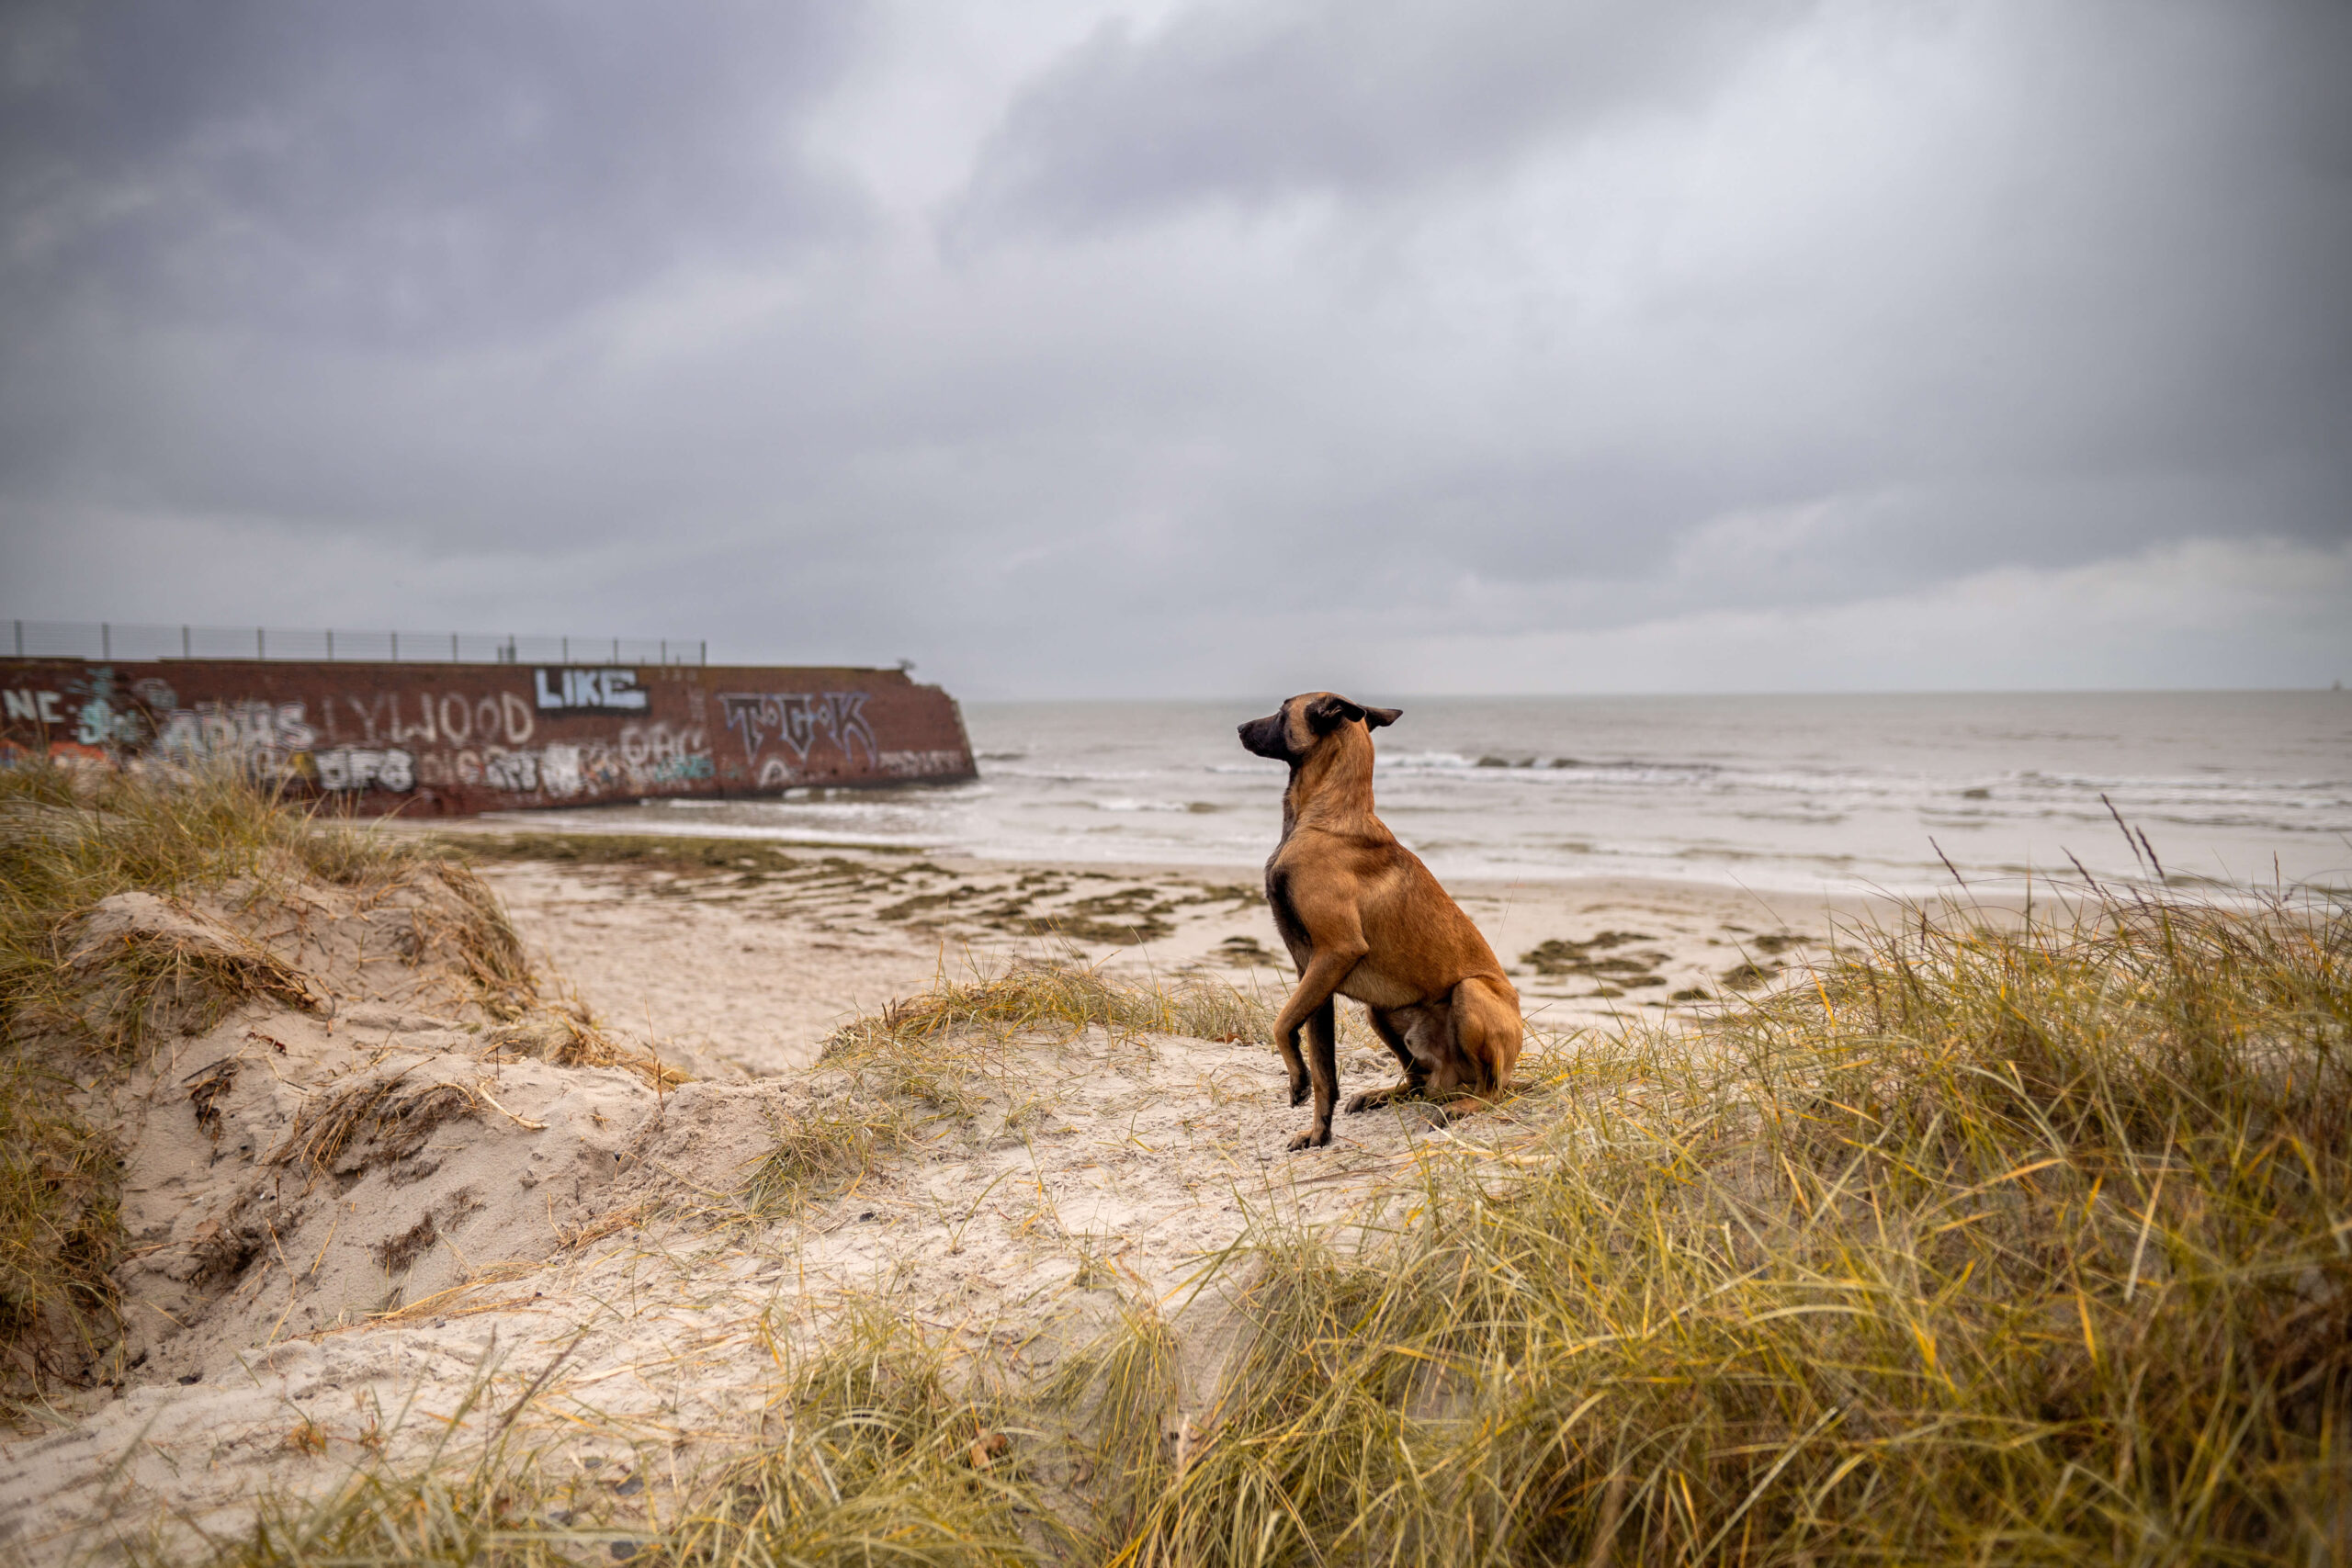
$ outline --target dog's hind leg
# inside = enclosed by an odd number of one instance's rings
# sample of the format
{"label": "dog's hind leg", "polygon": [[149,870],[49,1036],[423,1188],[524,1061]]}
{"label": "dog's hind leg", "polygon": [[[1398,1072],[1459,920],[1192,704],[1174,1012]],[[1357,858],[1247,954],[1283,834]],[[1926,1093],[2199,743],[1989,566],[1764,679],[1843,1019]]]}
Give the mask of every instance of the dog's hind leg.
{"label": "dog's hind leg", "polygon": [[1344,1109],[1351,1114],[1386,1105],[1396,1100],[1414,1097],[1423,1093],[1429,1071],[1416,1059],[1393,1015],[1367,1006],[1367,1017],[1374,1032],[1397,1059],[1405,1077],[1396,1084],[1385,1089],[1362,1092],[1347,1100]]}
{"label": "dog's hind leg", "polygon": [[1522,1047],[1524,1031],[1515,995],[1506,983],[1482,976],[1473,976],[1459,982],[1453,993],[1451,1022],[1453,1049],[1472,1092],[1489,1099],[1506,1089]]}

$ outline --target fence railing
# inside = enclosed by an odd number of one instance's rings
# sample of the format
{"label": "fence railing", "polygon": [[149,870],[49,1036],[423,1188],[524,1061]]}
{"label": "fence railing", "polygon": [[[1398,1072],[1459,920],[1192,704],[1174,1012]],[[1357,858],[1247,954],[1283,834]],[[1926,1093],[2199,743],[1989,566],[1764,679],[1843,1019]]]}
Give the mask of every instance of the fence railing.
{"label": "fence railing", "polygon": [[707,664],[707,640],[488,634],[44,622],[18,619],[10,624],[13,657],[61,657],[130,660],[232,659],[459,663]]}

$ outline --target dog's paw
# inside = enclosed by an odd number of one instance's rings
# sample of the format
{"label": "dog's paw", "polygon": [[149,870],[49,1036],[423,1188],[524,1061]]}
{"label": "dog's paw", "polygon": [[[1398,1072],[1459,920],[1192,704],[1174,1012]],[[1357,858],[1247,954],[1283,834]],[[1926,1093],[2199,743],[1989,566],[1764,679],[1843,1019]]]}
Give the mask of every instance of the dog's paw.
{"label": "dog's paw", "polygon": [[1289,1088],[1289,1103],[1293,1108],[1305,1104],[1309,1097],[1311,1090],[1310,1079],[1303,1075],[1291,1080]]}
{"label": "dog's paw", "polygon": [[1361,1092],[1349,1098],[1343,1109],[1350,1114],[1419,1099],[1423,1092],[1421,1085],[1414,1080],[1408,1079],[1389,1088]]}
{"label": "dog's paw", "polygon": [[1328,1124],[1298,1134],[1291,1139],[1287,1146],[1288,1152],[1297,1152],[1311,1148],[1326,1146],[1331,1142],[1331,1133]]}

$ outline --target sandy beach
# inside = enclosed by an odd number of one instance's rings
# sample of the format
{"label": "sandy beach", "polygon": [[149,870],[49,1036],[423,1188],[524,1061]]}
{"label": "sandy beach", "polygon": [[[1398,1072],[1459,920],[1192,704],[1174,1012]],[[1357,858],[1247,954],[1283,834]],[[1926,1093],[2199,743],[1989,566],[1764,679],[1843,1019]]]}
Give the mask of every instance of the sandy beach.
{"label": "sandy beach", "polygon": [[[180,1043],[110,1100],[135,1150],[125,1188],[131,1327],[107,1387],[51,1409],[44,1431],[0,1441],[0,1547],[35,1562],[153,1530],[236,1531],[262,1497],[305,1495],[367,1461],[416,1461],[458,1422],[470,1391],[624,1519],[653,1524],[710,1461],[763,1431],[779,1357],[876,1299],[957,1345],[1040,1376],[1130,1301],[1214,1315],[1216,1292],[1186,1308],[1204,1265],[1248,1236],[1360,1212],[1430,1149],[1497,1151],[1529,1134],[1508,1108],[1440,1127],[1417,1109],[1344,1118],[1330,1149],[1285,1155],[1297,1121],[1267,1043],[1088,1026],[944,1041],[926,1110],[854,1180],[784,1211],[753,1212],[741,1195],[782,1138],[876,1113],[874,1084],[816,1058],[842,1024],[933,986],[1044,957],[1168,988],[1204,976],[1277,1002],[1289,978],[1257,887],[1216,869],[1036,864],[688,840],[563,840],[479,828],[455,835],[504,904],[550,995],[584,1009],[619,1053],[594,1066],[493,1026],[435,965],[429,908],[311,891],[182,903],[134,895],[101,907],[107,931],[198,943],[260,942],[334,998],[322,1010],[247,1005]],[[1453,888],[1513,971],[1542,1051],[1557,1054],[1777,982],[1864,907],[1688,885],[1528,882]],[[1342,1029],[1346,1089],[1389,1082],[1394,1069],[1360,1023]],[[374,1128],[328,1148],[318,1127],[350,1104],[376,1105]]]}

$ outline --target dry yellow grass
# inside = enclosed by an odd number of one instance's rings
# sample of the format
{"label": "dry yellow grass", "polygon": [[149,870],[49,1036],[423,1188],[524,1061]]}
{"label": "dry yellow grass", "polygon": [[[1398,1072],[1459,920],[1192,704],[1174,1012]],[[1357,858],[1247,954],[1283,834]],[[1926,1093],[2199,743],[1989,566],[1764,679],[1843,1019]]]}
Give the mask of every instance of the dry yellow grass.
{"label": "dry yellow grass", "polygon": [[1647,1033],[1561,1064],[1554,1127],[1510,1156],[1434,1164],[1388,1229],[1358,1250],[1304,1235],[1267,1247],[1248,1298],[1256,1333],[1189,1463],[1114,1557],[1130,1562],[2341,1562],[2352,1548],[2352,920],[2316,899],[2246,910],[2115,896],[2082,911],[1996,931],[1957,906],[1850,939],[1807,983],[1678,1037]]}
{"label": "dry yellow grass", "polygon": [[814,1100],[778,1126],[775,1148],[754,1170],[746,1197],[756,1213],[786,1213],[809,1196],[852,1183],[913,1140],[930,1119],[972,1117],[978,1105],[975,1084],[1014,1071],[1007,1044],[1017,1037],[1071,1034],[1091,1026],[1117,1035],[1171,1034],[1219,1041],[1261,1036],[1271,1025],[1272,1010],[1262,999],[1215,980],[1193,977],[1170,987],[1121,983],[1091,967],[1067,963],[1024,961],[956,981],[943,973],[928,990],[844,1025],[824,1044],[819,1059],[822,1086]]}
{"label": "dry yellow grass", "polygon": [[[21,767],[0,770],[0,1396],[81,1377],[115,1330],[111,1268],[118,1243],[115,1150],[68,1107],[76,1078],[114,1068],[143,1049],[153,1021],[166,1014],[202,1023],[244,996],[269,995],[297,1006],[312,1000],[299,977],[265,953],[196,952],[163,941],[134,941],[78,967],[68,946],[74,920],[100,899],[129,890],[183,893],[290,863],[305,874],[350,885],[406,870],[408,857],[381,836],[315,825],[232,774],[199,774],[166,782]],[[93,1005],[90,967],[102,974],[104,997]]]}
{"label": "dry yellow grass", "polygon": [[134,890],[185,898],[236,882],[246,903],[264,906],[301,881],[375,893],[400,886],[414,891],[411,961],[449,964],[485,1011],[507,1024],[492,1036],[492,1052],[627,1067],[655,1083],[677,1082],[677,1072],[611,1043],[576,1006],[548,1002],[501,906],[476,874],[383,832],[321,818],[228,771],[133,776],[20,767],[0,770],[0,1400],[85,1379],[117,1328],[111,1272],[119,1241],[116,1198],[119,1152],[72,1109],[74,1090],[135,1065],[160,1037],[211,1028],[232,1008],[257,998],[298,1009],[322,1006],[310,979],[257,942],[213,921],[201,942],[141,930],[77,947],[82,917],[107,897]]}
{"label": "dry yellow grass", "polygon": [[[2004,930],[1951,907],[1848,938],[1804,983],[1675,1034],[1653,1031],[1534,1055],[1519,1143],[1421,1158],[1415,1180],[1353,1232],[1268,1235],[1244,1256],[1246,1342],[1207,1408],[1169,1443],[1179,1344],[1171,1325],[1142,1303],[1049,1386],[1004,1393],[968,1368],[954,1376],[915,1325],[864,1315],[778,1394],[778,1433],[629,1544],[659,1562],[2342,1562],[2352,1551],[2352,921],[2335,905],[2282,901],[2254,909],[2119,897]],[[231,1553],[243,1562],[419,1561],[412,1520],[534,1517],[527,1476],[454,1492],[379,1477],[303,1539]],[[1002,976],[844,1035],[843,1055],[921,1033],[1145,1016],[1159,1003]],[[587,1541],[450,1527],[439,1554],[548,1562]],[[1031,1473],[1053,1433],[1076,1435],[1085,1461],[1048,1490]]]}

